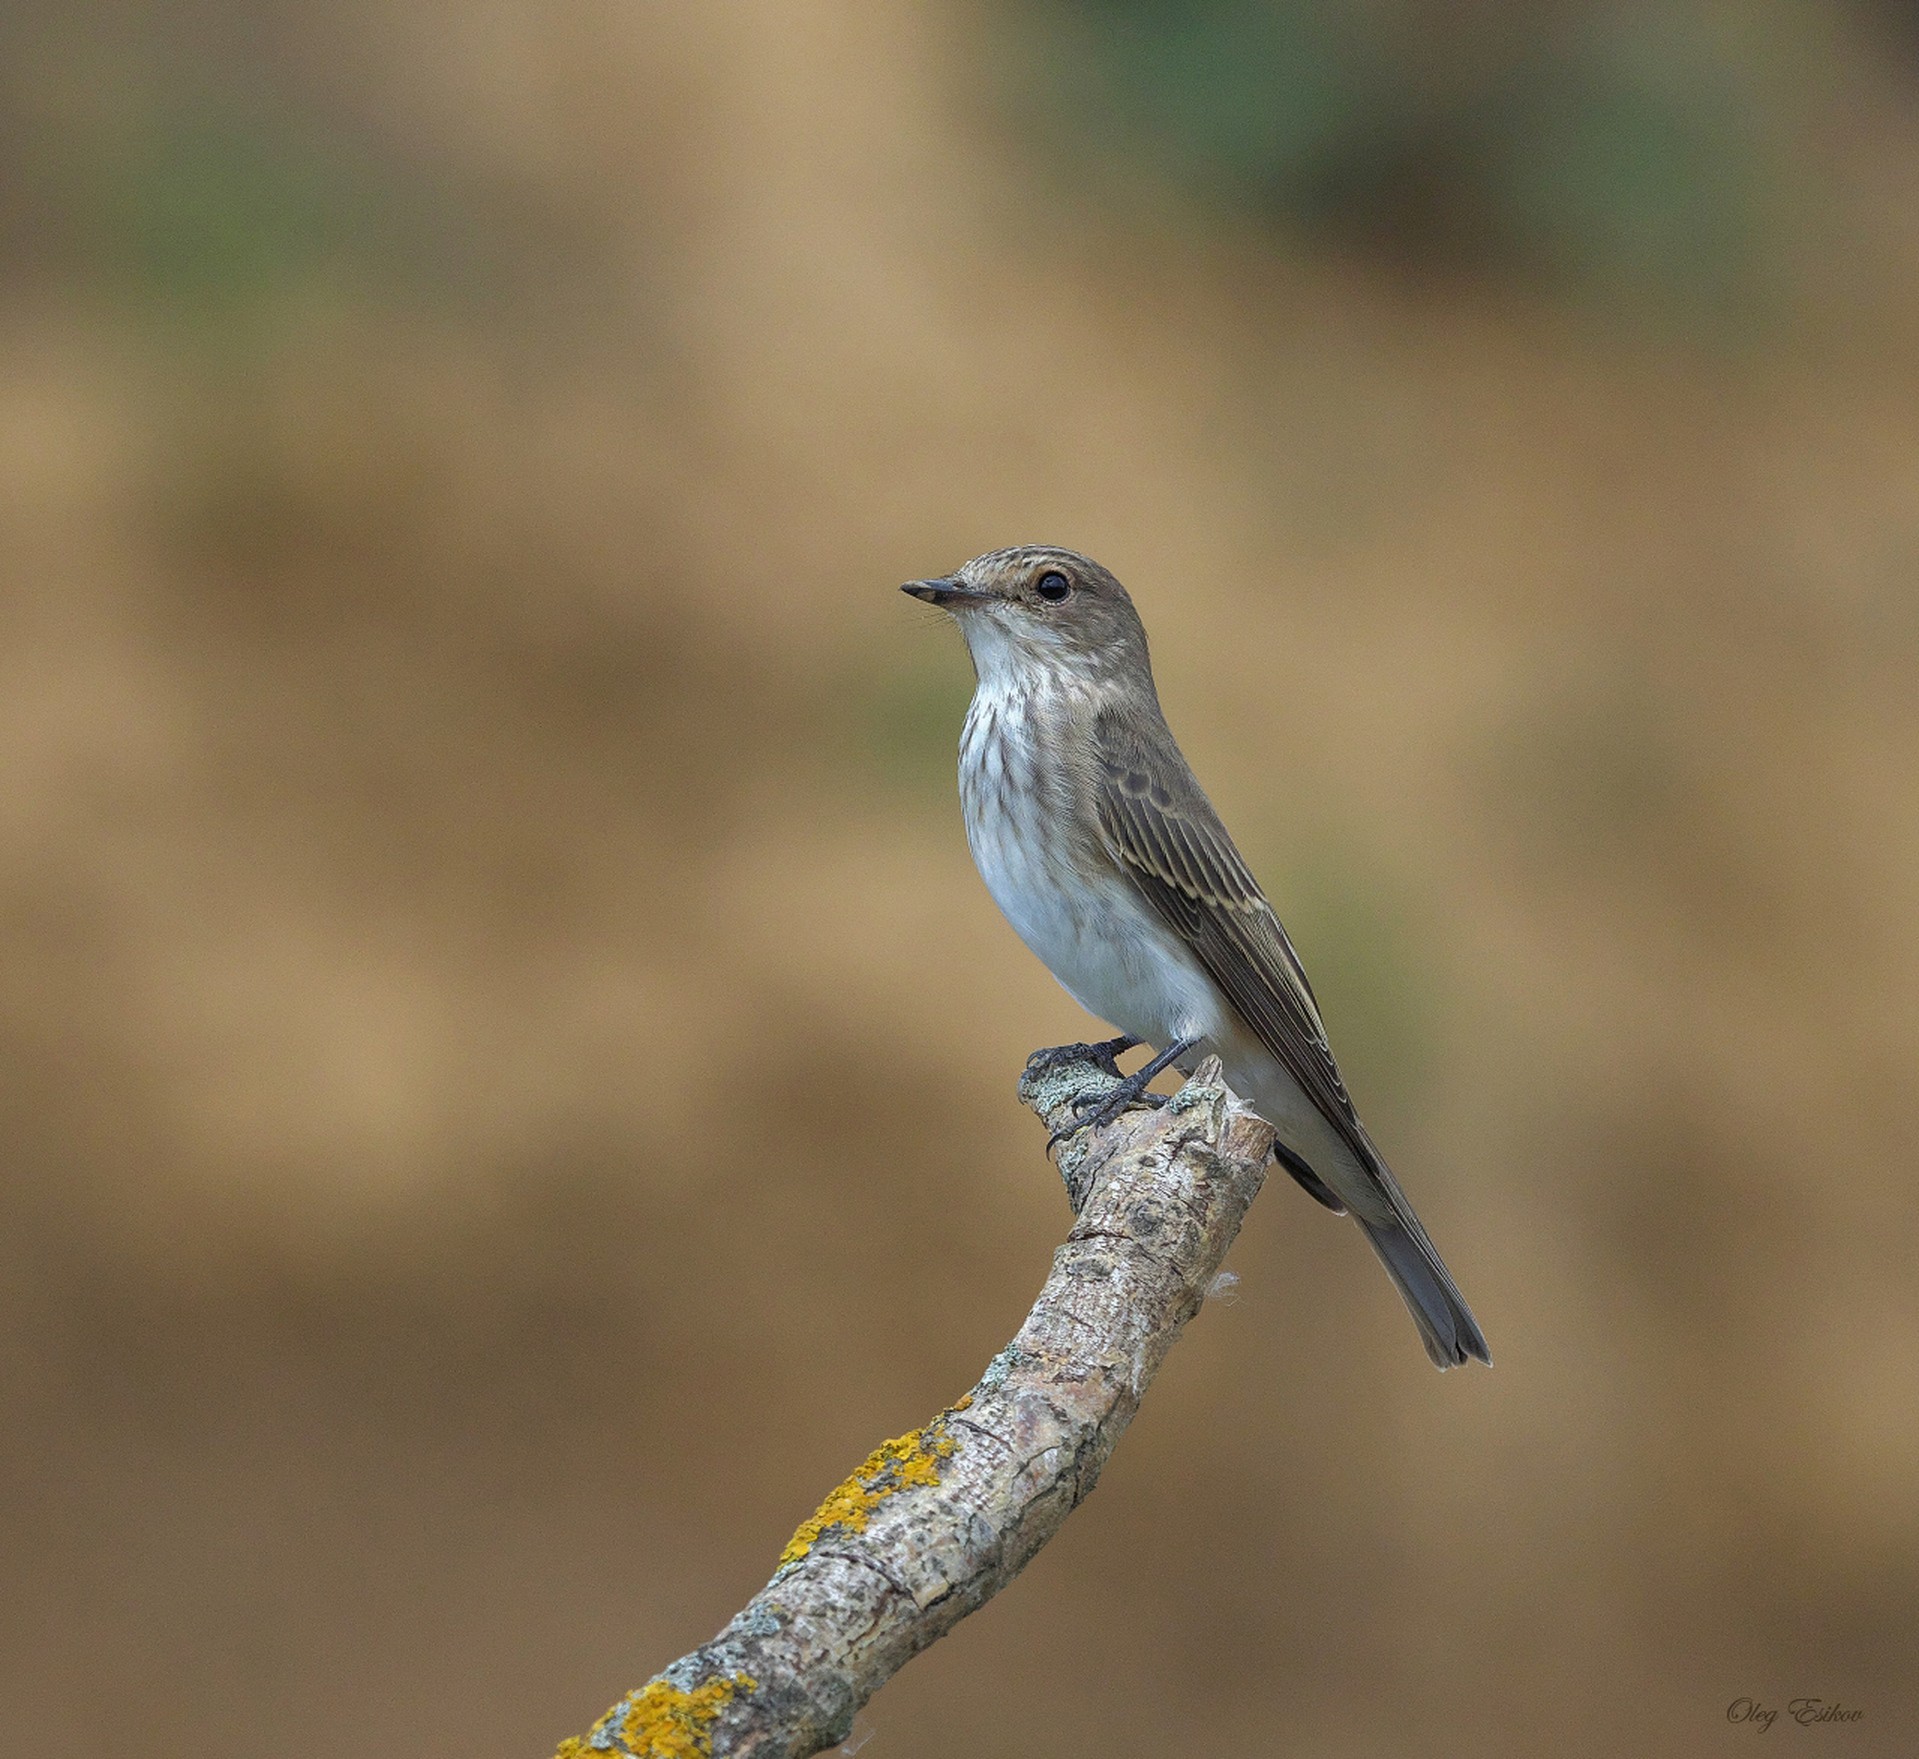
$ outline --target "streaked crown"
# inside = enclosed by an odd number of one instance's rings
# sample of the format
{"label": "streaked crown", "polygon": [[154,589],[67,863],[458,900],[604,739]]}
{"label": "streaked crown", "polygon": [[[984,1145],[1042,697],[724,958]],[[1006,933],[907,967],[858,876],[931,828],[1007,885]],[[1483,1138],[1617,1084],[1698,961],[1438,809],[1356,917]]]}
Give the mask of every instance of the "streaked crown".
{"label": "streaked crown", "polygon": [[1089,682],[1141,681],[1151,689],[1150,661],[1144,629],[1125,589],[1109,570],[1078,552],[1054,546],[1016,546],[986,553],[966,563],[948,577],[908,583],[902,590],[951,612],[960,625],[982,682],[1014,681],[1020,674],[1070,672]]}

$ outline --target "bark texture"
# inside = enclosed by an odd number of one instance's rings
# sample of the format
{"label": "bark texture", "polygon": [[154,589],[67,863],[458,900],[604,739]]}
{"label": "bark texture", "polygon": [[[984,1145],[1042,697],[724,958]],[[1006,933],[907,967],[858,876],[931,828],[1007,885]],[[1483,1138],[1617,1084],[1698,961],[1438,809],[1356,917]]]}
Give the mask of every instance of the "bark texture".
{"label": "bark texture", "polygon": [[[845,1741],[856,1712],[897,1669],[1008,1584],[1088,1493],[1182,1327],[1197,1311],[1264,1177],[1273,1135],[1223,1084],[1218,1060],[1208,1059],[1162,1110],[1139,1109],[1062,1144],[1059,1167],[1077,1218],[1026,1321],[971,1391],[920,1429],[882,1444],[793,1536],[769,1584],[714,1638],[614,1704],[587,1735],[562,1742],[558,1759],[702,1759],[703,1755],[795,1759]],[[1020,1097],[1053,1130],[1072,1123],[1075,1102],[1103,1096],[1115,1083],[1110,1060],[1084,1046],[1035,1056],[1020,1083]]]}

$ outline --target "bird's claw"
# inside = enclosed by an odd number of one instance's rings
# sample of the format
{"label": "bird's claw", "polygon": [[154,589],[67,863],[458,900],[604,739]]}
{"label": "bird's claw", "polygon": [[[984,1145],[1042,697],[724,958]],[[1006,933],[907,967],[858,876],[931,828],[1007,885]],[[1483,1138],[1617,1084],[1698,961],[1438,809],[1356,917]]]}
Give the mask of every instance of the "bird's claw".
{"label": "bird's claw", "polygon": [[1118,1079],[1120,1075],[1116,1060],[1118,1055],[1139,1045],[1143,1041],[1127,1035],[1121,1035],[1110,1040],[1093,1043],[1075,1043],[1037,1050],[1029,1057],[1026,1067],[1028,1075],[1037,1075],[1058,1067],[1079,1063],[1089,1063]]}
{"label": "bird's claw", "polygon": [[1049,1137],[1047,1146],[1049,1150],[1085,1130],[1102,1128],[1114,1121],[1133,1106],[1142,1105],[1150,1109],[1159,1109],[1167,1103],[1167,1096],[1148,1091],[1154,1071],[1142,1070],[1103,1094],[1084,1096],[1071,1102],[1073,1110],[1078,1114],[1073,1122],[1053,1131]]}

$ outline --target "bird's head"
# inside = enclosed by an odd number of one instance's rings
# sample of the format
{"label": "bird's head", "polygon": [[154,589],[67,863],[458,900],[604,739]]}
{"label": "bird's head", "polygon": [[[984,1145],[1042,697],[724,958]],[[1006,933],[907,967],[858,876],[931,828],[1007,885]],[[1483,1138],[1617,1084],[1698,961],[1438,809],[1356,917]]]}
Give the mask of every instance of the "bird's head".
{"label": "bird's head", "polygon": [[948,576],[906,583],[901,590],[955,616],[982,682],[1016,681],[1037,671],[1046,675],[1071,674],[1093,682],[1150,674],[1146,638],[1136,611],[1120,582],[1105,568],[1078,552],[1050,546],[1021,546],[987,553],[968,562]]}

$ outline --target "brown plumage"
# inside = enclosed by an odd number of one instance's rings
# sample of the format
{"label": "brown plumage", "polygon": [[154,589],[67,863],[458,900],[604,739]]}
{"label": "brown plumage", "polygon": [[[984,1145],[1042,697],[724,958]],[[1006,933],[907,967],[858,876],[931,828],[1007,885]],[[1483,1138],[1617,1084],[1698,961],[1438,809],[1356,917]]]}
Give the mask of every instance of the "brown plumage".
{"label": "brown plumage", "polygon": [[1278,1131],[1281,1160],[1310,1193],[1358,1222],[1406,1301],[1434,1363],[1491,1360],[1482,1333],[1387,1164],[1361,1123],[1334,1060],[1315,996],[1283,926],[1186,763],[1159,709],[1143,628],[1123,587],[1107,570],[1070,550],[1032,547],[991,552],[941,580],[910,583],[906,590],[955,613],[980,678],[961,744],[961,787],[969,840],[987,886],[1017,931],[1083,1006],[1190,1067],[1207,1048],[1219,1052],[1232,1083]]}

